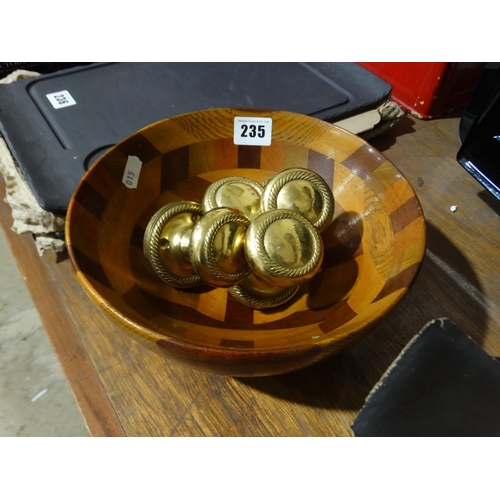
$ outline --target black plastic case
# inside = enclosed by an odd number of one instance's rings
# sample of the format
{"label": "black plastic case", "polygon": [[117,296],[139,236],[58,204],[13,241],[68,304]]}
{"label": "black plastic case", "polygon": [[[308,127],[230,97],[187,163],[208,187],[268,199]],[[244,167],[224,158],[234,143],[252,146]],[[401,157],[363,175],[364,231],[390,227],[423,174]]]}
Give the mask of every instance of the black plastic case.
{"label": "black plastic case", "polygon": [[354,63],[95,63],[0,86],[0,130],[41,207],[51,212],[64,213],[82,175],[108,148],[147,125],[166,118],[192,111],[220,107],[266,108],[292,111],[332,121],[375,108],[391,94],[391,86]]}

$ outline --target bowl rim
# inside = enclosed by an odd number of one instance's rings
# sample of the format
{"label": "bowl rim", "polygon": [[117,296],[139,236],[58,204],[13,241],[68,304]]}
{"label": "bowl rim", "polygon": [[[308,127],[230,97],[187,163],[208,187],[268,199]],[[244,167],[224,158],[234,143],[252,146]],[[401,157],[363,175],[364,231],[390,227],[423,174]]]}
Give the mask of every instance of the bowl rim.
{"label": "bowl rim", "polygon": [[71,244],[71,233],[72,213],[76,202],[75,197],[81,187],[97,168],[100,162],[132,137],[165,122],[177,120],[186,116],[192,116],[215,112],[228,112],[236,116],[242,113],[250,113],[256,116],[266,114],[287,114],[314,120],[350,136],[364,145],[376,152],[387,161],[394,170],[399,173],[408,185],[414,196],[419,214],[418,218],[422,219],[423,224],[421,240],[423,244],[419,252],[414,270],[395,299],[389,302],[377,315],[369,316],[362,326],[348,332],[346,338],[350,337],[354,333],[362,337],[365,332],[374,328],[386,318],[408,293],[420,272],[425,255],[427,243],[426,223],[422,205],[414,188],[404,174],[382,153],[361,137],[333,123],[303,114],[289,111],[265,108],[229,107],[225,108],[213,108],[193,111],[162,119],[145,126],[118,142],[108,150],[91,165],[80,180],[71,198],[68,208],[65,223],[65,241],[69,256],[75,271],[77,279],[88,295],[108,314],[125,327],[141,337],[145,337],[146,331],[150,338],[175,347],[182,346],[183,350],[196,357],[211,358],[218,361],[225,361],[236,353],[240,353],[241,359],[256,360],[263,356],[276,356],[294,354],[306,348],[319,348],[322,352],[321,358],[328,356],[327,347],[332,341],[331,337],[311,343],[283,347],[255,348],[248,348],[225,346],[204,345],[159,333],[126,317],[120,310],[108,302],[93,286],[81,270]]}

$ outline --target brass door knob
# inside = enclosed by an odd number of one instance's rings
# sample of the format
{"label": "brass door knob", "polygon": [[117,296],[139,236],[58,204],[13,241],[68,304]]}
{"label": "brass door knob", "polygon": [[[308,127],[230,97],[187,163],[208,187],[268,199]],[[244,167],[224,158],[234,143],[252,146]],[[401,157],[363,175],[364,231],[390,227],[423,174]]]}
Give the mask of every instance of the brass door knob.
{"label": "brass door knob", "polygon": [[300,287],[299,286],[286,288],[280,287],[274,287],[269,285],[257,277],[255,274],[252,273],[239,284],[230,288],[229,291],[237,300],[246,305],[255,309],[263,309],[272,308],[283,304],[289,301],[296,294]]}
{"label": "brass door knob", "polygon": [[263,187],[257,182],[249,178],[237,176],[231,176],[222,179],[211,184],[205,192],[202,202],[203,211],[207,212],[213,209],[225,207],[235,209],[249,216],[254,216],[259,212],[261,198],[263,191]]}
{"label": "brass door knob", "polygon": [[332,222],[334,211],[334,201],[332,193],[328,185],[321,176],[310,170],[299,168],[289,168],[281,171],[266,180],[262,200],[262,212],[277,209],[287,209],[296,211],[302,214],[319,232],[323,232]]}
{"label": "brass door knob", "polygon": [[229,292],[241,302],[255,309],[265,309],[283,304],[295,296],[300,286],[313,277],[321,267],[324,250],[320,233],[331,223],[333,212],[333,196],[327,184],[319,175],[306,169],[293,168],[279,172],[261,183],[245,177],[231,176],[212,183],[205,192],[201,203],[182,201],[168,204],[153,215],[146,229],[143,242],[144,253],[152,268],[163,281],[175,287],[184,288],[206,283],[214,287],[229,288]]}
{"label": "brass door knob", "polygon": [[248,227],[245,240],[245,254],[249,265],[253,273],[261,280],[270,286],[281,287],[289,287],[300,286],[314,276],[319,269],[323,258],[323,242],[318,232],[309,221],[298,212],[290,210],[272,210],[255,217]]}
{"label": "brass door knob", "polygon": [[144,254],[155,272],[163,281],[175,287],[184,288],[199,285],[202,281],[193,268],[190,258],[191,234],[196,223],[202,215],[202,207],[199,203],[181,201],[168,204],[156,212],[150,220],[146,229],[143,241]]}
{"label": "brass door knob", "polygon": [[216,208],[206,213],[199,219],[192,232],[190,257],[194,270],[207,283],[216,287],[231,287],[242,281],[251,272],[246,260],[244,247],[245,235],[251,220],[244,214],[234,209],[224,208]]}

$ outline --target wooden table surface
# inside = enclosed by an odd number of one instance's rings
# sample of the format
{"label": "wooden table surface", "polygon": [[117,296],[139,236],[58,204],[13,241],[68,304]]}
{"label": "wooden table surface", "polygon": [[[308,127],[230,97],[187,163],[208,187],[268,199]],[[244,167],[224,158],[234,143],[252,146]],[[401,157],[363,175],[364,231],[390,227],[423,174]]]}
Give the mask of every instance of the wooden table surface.
{"label": "wooden table surface", "polygon": [[[410,339],[431,319],[447,316],[493,356],[500,356],[500,203],[457,163],[459,113],[439,119],[425,122],[406,115],[391,130],[370,142],[399,168],[414,187],[422,204],[427,224],[427,251],[421,270],[412,288],[390,317],[372,334],[356,346],[313,367],[274,377],[238,379],[208,374],[165,361],[131,339],[114,320],[107,316],[87,296],[75,278],[69,258],[48,253],[40,259],[30,235],[18,235],[10,230],[12,221],[9,206],[0,201],[0,219],[10,246],[55,352],[60,362],[91,435],[102,436],[350,436],[352,423],[370,391]],[[1,180],[0,197],[4,198],[5,185]],[[459,207],[455,213],[449,209],[452,205]]]}

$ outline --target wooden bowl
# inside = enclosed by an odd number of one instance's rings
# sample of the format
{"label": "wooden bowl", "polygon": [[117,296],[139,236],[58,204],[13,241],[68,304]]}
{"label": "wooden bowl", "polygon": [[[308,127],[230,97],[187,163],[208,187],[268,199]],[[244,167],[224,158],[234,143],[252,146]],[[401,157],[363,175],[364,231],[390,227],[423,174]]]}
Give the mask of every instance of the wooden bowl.
{"label": "wooden bowl", "polygon": [[[187,114],[150,125],[113,147],[91,167],[80,183],[71,201],[66,221],[66,243],[79,282],[97,304],[125,327],[121,329],[160,354],[196,368],[232,376],[262,376],[282,373],[310,365],[354,344],[380,323],[404,296],[417,275],[425,251],[425,224],[422,210],[414,190],[401,173],[379,152],[358,137],[340,128],[317,119],[289,112],[240,109],[214,109]],[[260,181],[287,167],[304,167],[320,174],[331,185],[335,201],[334,221],[324,233],[325,254],[321,271],[300,290],[289,303],[274,309],[258,311],[241,304],[222,288],[175,289],[161,282],[151,269],[143,253],[143,235],[149,220],[156,211],[169,202],[183,200],[199,202],[209,184],[227,176],[242,175]],[[272,142],[270,146],[238,145],[233,144],[233,124],[235,116],[272,118]],[[143,163],[139,173],[127,175],[127,160],[135,156]]]}

